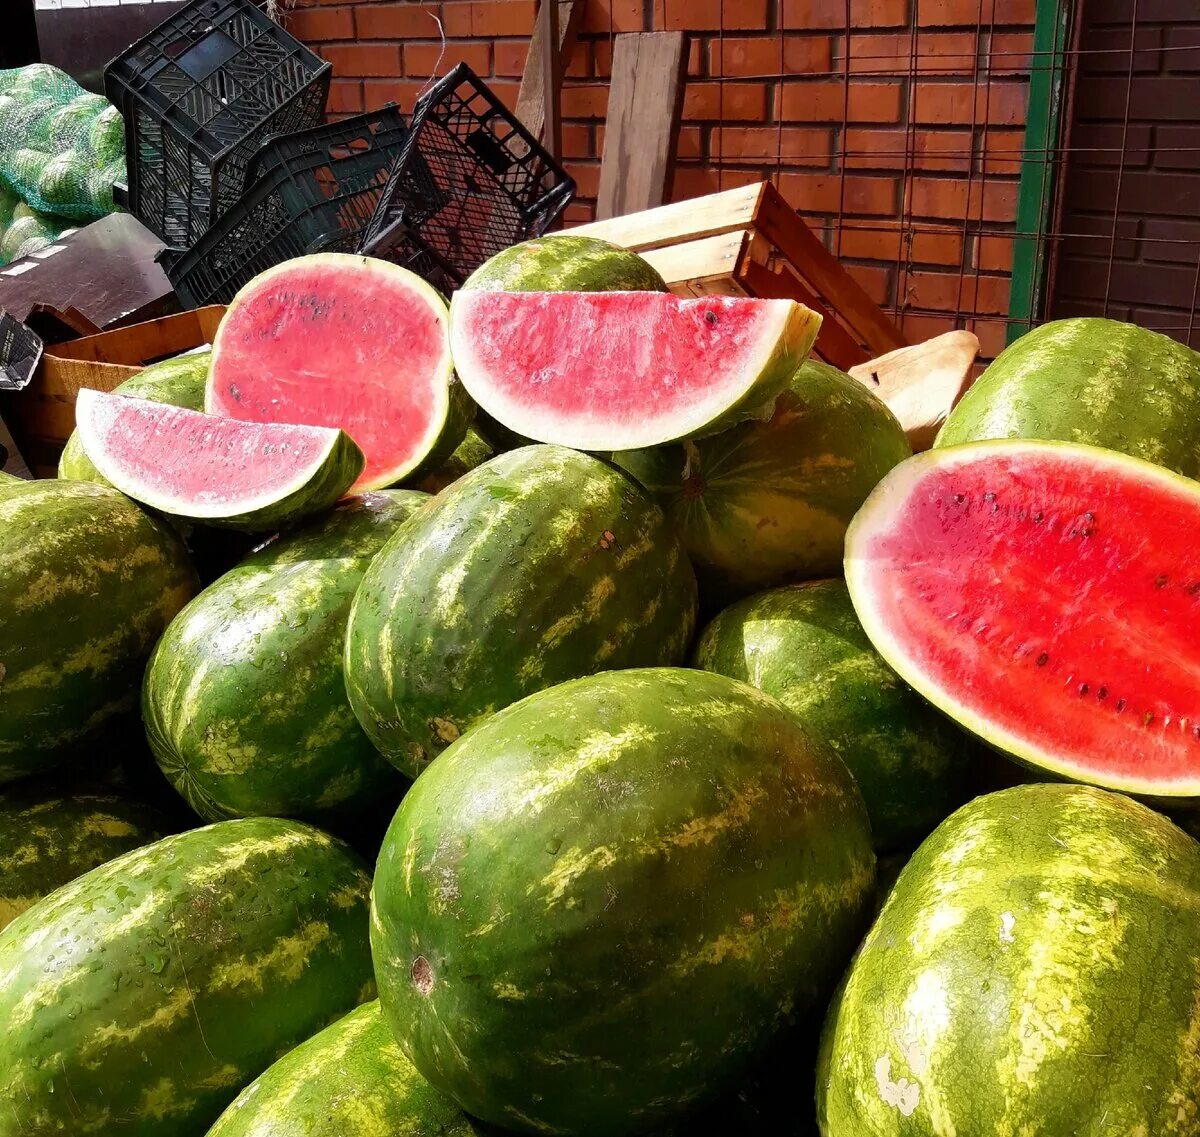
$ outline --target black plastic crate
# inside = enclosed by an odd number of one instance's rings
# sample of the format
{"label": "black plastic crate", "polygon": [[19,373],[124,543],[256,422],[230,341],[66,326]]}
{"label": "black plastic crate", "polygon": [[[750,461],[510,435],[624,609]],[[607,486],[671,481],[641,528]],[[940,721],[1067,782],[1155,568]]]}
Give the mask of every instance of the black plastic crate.
{"label": "black plastic crate", "polygon": [[250,0],[193,0],[108,64],[105,74],[106,97],[121,109],[126,123],[129,210],[172,247],[189,247],[243,192],[247,164],[267,137],[318,125],[323,118],[332,67],[270,19]]}
{"label": "black plastic crate", "polygon": [[247,192],[186,252],[160,258],[182,303],[186,308],[229,302],[241,287],[259,273],[291,258],[315,252],[339,251],[354,252],[409,136],[402,113],[393,103],[378,111],[270,139],[247,165]]}
{"label": "black plastic crate", "polygon": [[573,196],[576,183],[469,68],[461,63],[419,100],[412,118],[410,139],[396,165],[361,244],[362,252],[412,267],[445,292],[452,291],[486,260],[513,244],[543,234],[557,220]]}

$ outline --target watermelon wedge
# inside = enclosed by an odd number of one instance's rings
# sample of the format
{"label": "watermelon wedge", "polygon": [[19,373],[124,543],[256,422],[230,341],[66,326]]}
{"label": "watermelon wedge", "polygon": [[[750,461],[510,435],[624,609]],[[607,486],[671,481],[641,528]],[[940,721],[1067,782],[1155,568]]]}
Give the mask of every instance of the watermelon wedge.
{"label": "watermelon wedge", "polygon": [[232,300],[215,338],[204,408],[210,413],[240,420],[336,427],[348,433],[365,453],[366,465],[353,492],[382,488],[440,465],[460,445],[473,414],[473,406],[454,377],[449,348],[447,304],[433,288],[415,274],[384,261],[343,254],[320,254],[290,260],[252,279]]}
{"label": "watermelon wedge", "polygon": [[794,301],[712,296],[688,300],[657,292],[491,292],[463,290],[451,304],[451,345],[457,373],[472,398],[502,425],[530,439],[598,452],[641,448],[717,432],[744,418],[762,417],[808,357],[822,318]]}
{"label": "watermelon wedge", "polygon": [[330,507],[344,496],[363,470],[364,455],[347,435],[333,428],[265,423],[247,423],[119,395],[81,389],[76,406],[77,430],[87,457],[110,483],[134,500],[160,512],[225,527],[255,531],[273,530]]}
{"label": "watermelon wedge", "polygon": [[1200,547],[1193,535],[1200,527],[1200,484],[1140,460],[1079,444],[995,440],[939,450],[910,459],[884,478],[847,531],[845,573],[856,611],[876,648],[899,674],[927,699],[994,746],[1031,767],[1070,779],[1162,799],[1200,799]]}

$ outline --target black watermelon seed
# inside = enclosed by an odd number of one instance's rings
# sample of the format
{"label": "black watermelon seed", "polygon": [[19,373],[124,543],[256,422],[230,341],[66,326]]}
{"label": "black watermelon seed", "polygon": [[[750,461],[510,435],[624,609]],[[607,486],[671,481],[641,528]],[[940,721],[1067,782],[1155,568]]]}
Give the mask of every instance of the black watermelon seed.
{"label": "black watermelon seed", "polygon": [[1121,713],[1125,708],[1127,704],[1125,698],[1119,698],[1116,704],[1116,710]]}
{"label": "black watermelon seed", "polygon": [[1036,661],[1036,665],[1040,667],[1044,666],[1048,663],[1049,657],[1047,653],[1043,652],[1039,656]]}
{"label": "black watermelon seed", "polygon": [[1106,699],[1108,695],[1108,691],[1105,686],[1101,686],[1098,690],[1097,695],[1099,700],[1102,701]]}
{"label": "black watermelon seed", "polygon": [[1156,577],[1154,584],[1157,589],[1161,589],[1165,587],[1168,581],[1168,577],[1164,574],[1163,574]]}
{"label": "black watermelon seed", "polygon": [[1079,688],[1079,694],[1081,697],[1087,695],[1090,689],[1088,683],[1082,683]]}

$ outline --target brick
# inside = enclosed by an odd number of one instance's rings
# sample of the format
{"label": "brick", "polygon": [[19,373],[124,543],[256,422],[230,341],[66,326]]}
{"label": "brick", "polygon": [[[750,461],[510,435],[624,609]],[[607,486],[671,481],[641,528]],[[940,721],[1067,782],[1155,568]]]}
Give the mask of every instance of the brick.
{"label": "brick", "polygon": [[572,119],[605,118],[607,114],[609,91],[607,86],[590,84],[585,86],[571,86],[563,88],[561,103],[562,115],[564,119]]}
{"label": "brick", "polygon": [[592,159],[598,156],[594,147],[591,128],[587,124],[575,123],[571,123],[562,125],[562,154],[565,159],[569,160]]}
{"label": "brick", "polygon": [[671,191],[671,201],[680,201],[754,184],[762,180],[762,172],[757,170],[750,171],[718,168],[710,166],[679,164],[675,169]]}
{"label": "brick", "polygon": [[438,13],[438,5],[430,3],[420,4],[408,2],[396,2],[383,5],[371,5],[359,4],[355,6],[354,15],[357,36],[361,39],[375,39],[404,40],[412,38],[438,38],[437,24],[433,18]]}
{"label": "brick", "polygon": [[953,312],[996,314],[1008,313],[1010,282],[1008,276],[984,276],[973,273],[917,271],[906,274],[905,287],[910,304],[919,308]]}
{"label": "brick", "polygon": [[335,79],[331,81],[327,110],[332,114],[348,114],[361,113],[365,111],[363,84],[358,80]]}
{"label": "brick", "polygon": [[1006,235],[980,235],[975,238],[975,250],[973,264],[982,271],[1011,273],[1013,264],[1014,236]]}
{"label": "brick", "polygon": [[[1132,120],[1193,122],[1195,118],[1194,104],[1196,85],[1195,79],[1184,75],[1140,77],[1134,84],[1129,92],[1129,112]],[[1077,83],[1075,105],[1088,108],[1089,117],[1123,120],[1125,114],[1127,83],[1114,83],[1110,77],[1081,77]]]}
{"label": "brick", "polygon": [[986,60],[989,73],[994,77],[998,76],[1027,75],[1031,66],[1033,42],[1031,32],[1017,32],[1009,33],[997,32],[991,36]]}
{"label": "brick", "polygon": [[567,208],[564,213],[564,220],[568,225],[585,224],[589,223],[595,219],[595,208],[594,203],[585,202],[576,199]]}
{"label": "brick", "polygon": [[596,46],[582,41],[577,42],[564,70],[565,78],[590,78],[594,75],[593,59]]}
{"label": "brick", "polygon": [[606,78],[611,76],[613,43],[610,39],[596,40],[591,45],[591,49],[593,61],[593,72],[596,77]]}
{"label": "brick", "polygon": [[800,212],[824,214],[860,214],[890,216],[895,214],[898,201],[898,182],[895,178],[851,175],[844,178],[836,174],[785,173],[778,178],[778,186],[784,197]]}
{"label": "brick", "polygon": [[1035,18],[1035,0],[915,0],[917,21],[920,26],[957,26],[973,28],[988,25],[1033,25]]}
{"label": "brick", "polygon": [[349,7],[323,8],[299,10],[291,13],[287,20],[287,28],[296,38],[309,42],[324,42],[356,38],[353,10]]}
{"label": "brick", "polygon": [[725,77],[736,76],[795,74],[829,75],[831,69],[833,53],[832,39],[827,36],[762,36],[758,37],[726,37],[709,43],[709,68],[712,75]]}
{"label": "brick", "polygon": [[679,132],[677,139],[677,160],[699,160],[705,156],[704,141],[704,129],[698,126],[683,126]]}
{"label": "brick", "polygon": [[706,67],[707,59],[707,46],[704,40],[698,37],[689,37],[688,44],[688,52],[687,75],[691,77],[702,77],[709,73]]}
{"label": "brick", "polygon": [[857,281],[873,302],[882,307],[892,301],[892,270],[881,266],[845,263],[844,266],[851,277]]}
{"label": "brick", "polygon": [[762,30],[767,27],[768,0],[660,0],[655,5],[655,26],[664,30],[701,31]]}
{"label": "brick", "polygon": [[602,34],[636,32],[645,30],[645,16],[650,0],[588,0],[583,18],[582,29],[585,33],[598,33]]}
{"label": "brick", "polygon": [[493,46],[493,60],[494,74],[498,76],[518,77],[523,74],[528,55],[529,45],[528,41],[514,40],[497,40]]}
{"label": "brick", "polygon": [[912,179],[910,186],[910,210],[913,216],[961,221],[964,217],[973,221],[1008,222],[1015,220],[1018,187],[1016,183],[977,179],[969,182],[959,179],[938,179],[917,177]]}
{"label": "brick", "polygon": [[760,122],[767,118],[767,86],[762,83],[721,83],[701,81],[687,85],[683,107],[684,118],[689,120]]}
{"label": "brick", "polygon": [[1111,74],[1123,77],[1133,73],[1157,73],[1162,67],[1163,28],[1138,26],[1131,41],[1131,26],[1127,22],[1124,26],[1107,28],[1090,25],[1085,27],[1080,48],[1084,54],[1081,61],[1083,69],[1089,74]]}
{"label": "brick", "polygon": [[[951,315],[940,316],[902,312],[898,321],[906,337],[913,343],[920,343],[937,336],[961,327],[961,323]],[[906,281],[902,279],[899,286],[905,287]]]}
{"label": "brick", "polygon": [[711,152],[714,158],[738,161],[756,161],[772,164],[781,163],[791,165],[811,166],[828,169],[831,161],[832,138],[830,129],[767,126],[757,127],[714,128],[711,139]]}
{"label": "brick", "polygon": [[348,44],[328,45],[323,52],[324,58],[332,65],[335,74],[348,77],[396,76],[401,75],[401,50],[398,44]]}
{"label": "brick", "polygon": [[[1021,173],[1025,139],[1023,130],[989,129],[986,135],[983,159],[983,171],[989,177],[1000,175],[1017,176]],[[1074,138],[1072,138],[1072,147],[1074,150]]]}
{"label": "brick", "polygon": [[446,43],[444,52],[441,44],[405,44],[403,48],[404,74],[409,77],[426,79],[435,74],[444,73],[459,62],[465,62],[476,74],[486,78],[492,74],[491,51],[488,43],[475,43],[452,40]]}
{"label": "brick", "polygon": [[585,198],[595,198],[598,193],[600,174],[600,164],[596,162],[576,162],[569,163],[569,171],[576,182],[578,196]]}
{"label": "brick", "polygon": [[1005,318],[993,318],[991,319],[978,319],[969,321],[971,331],[975,334],[980,343],[980,364],[991,361],[1005,349],[1009,321]]}
{"label": "brick", "polygon": [[963,242],[961,231],[950,227],[932,227],[925,223],[902,226],[898,221],[886,220],[859,222],[849,220],[842,226],[840,255],[859,260],[882,260],[890,263],[956,266],[962,264]]}
{"label": "brick", "polygon": [[[532,36],[536,14],[536,0],[478,0],[471,3],[471,34],[477,37]],[[450,6],[446,5],[447,13]]]}
{"label": "brick", "polygon": [[1166,54],[1167,70],[1171,72],[1193,72],[1200,71],[1200,25],[1190,24],[1166,28],[1165,39],[1165,46],[1170,49]]}
{"label": "brick", "polygon": [[1025,122],[1028,93],[1027,84],[1012,82],[994,82],[990,84],[917,82],[911,117],[918,123],[937,124],[972,124],[1021,125]]}
{"label": "brick", "polygon": [[417,99],[426,86],[424,82],[417,80],[373,80],[369,79],[364,82],[365,103],[368,109],[375,109],[389,102],[396,102],[404,111],[411,111]]}
{"label": "brick", "polygon": [[[821,29],[846,30],[846,0],[782,0],[782,10],[780,14],[780,27],[785,30],[816,30]],[[909,0],[850,0],[850,28],[886,28],[907,26],[909,18]]]}
{"label": "brick", "polygon": [[845,133],[844,162],[849,169],[906,169],[916,172],[968,172],[972,153],[972,136],[970,130],[935,131],[916,129],[910,131],[903,127],[885,128],[850,128]]}
{"label": "brick", "polygon": [[1187,221],[1176,218],[1164,219],[1148,218],[1142,221],[1142,235],[1141,248],[1146,261],[1189,264],[1195,269],[1200,251],[1200,221]]}
{"label": "brick", "polygon": [[852,82],[848,89],[842,81],[818,81],[783,84],[780,113],[782,120],[793,122],[899,122],[901,117],[901,83]]}
{"label": "brick", "polygon": [[849,62],[851,75],[907,76],[915,72],[919,74],[974,75],[978,37],[973,33],[928,33],[915,36],[905,32],[896,34],[855,34],[849,37],[850,51]]}

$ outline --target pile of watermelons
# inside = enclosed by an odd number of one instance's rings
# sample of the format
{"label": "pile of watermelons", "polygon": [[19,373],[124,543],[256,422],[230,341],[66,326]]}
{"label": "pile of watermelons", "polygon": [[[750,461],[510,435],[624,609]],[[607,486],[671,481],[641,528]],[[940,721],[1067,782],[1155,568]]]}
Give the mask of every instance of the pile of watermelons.
{"label": "pile of watermelons", "polygon": [[951,415],[933,451],[913,457],[899,424],[865,387],[809,356],[820,319],[792,301],[673,297],[639,257],[585,238],[550,238],[515,248],[481,270],[449,304],[402,268],[350,256],[301,257],[251,282],[229,309],[211,350],[151,366],[112,395],[84,391],[58,480],[0,485],[0,1136],[437,1137],[514,1133],[607,1137],[822,1133],[823,1137],[1200,1135],[1200,845],[1166,815],[1200,800],[1200,355],[1134,326],[1084,318],[1044,326],[1003,353]]}

